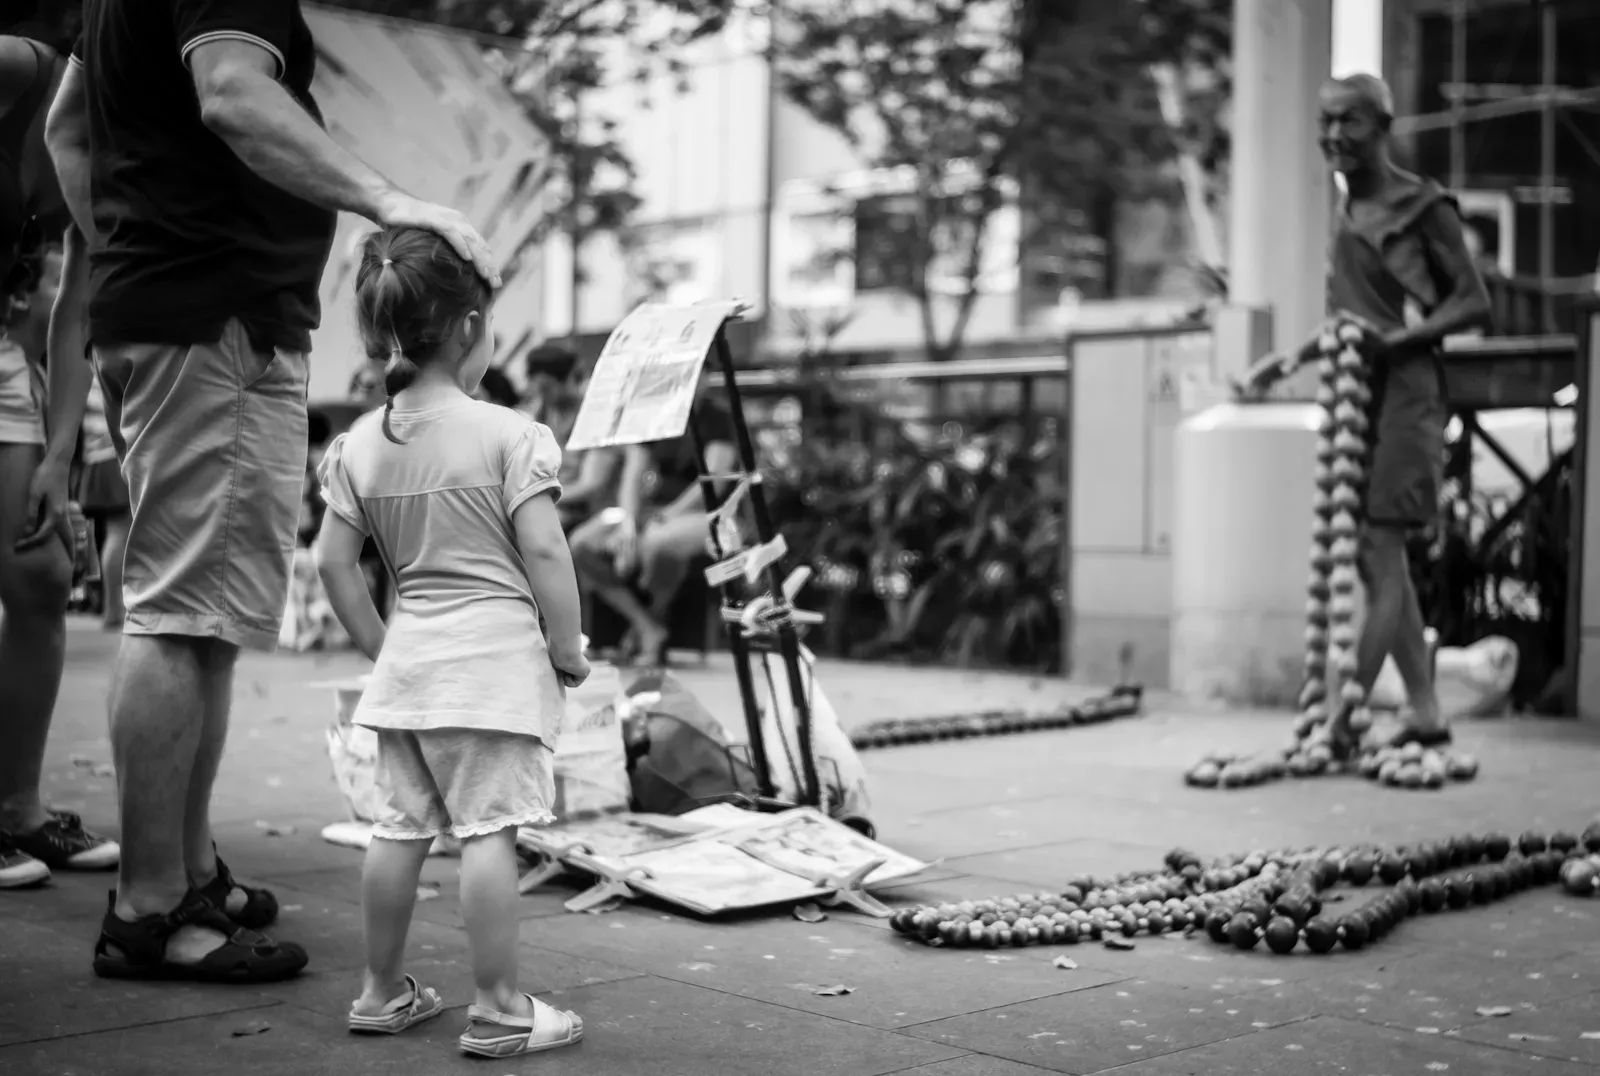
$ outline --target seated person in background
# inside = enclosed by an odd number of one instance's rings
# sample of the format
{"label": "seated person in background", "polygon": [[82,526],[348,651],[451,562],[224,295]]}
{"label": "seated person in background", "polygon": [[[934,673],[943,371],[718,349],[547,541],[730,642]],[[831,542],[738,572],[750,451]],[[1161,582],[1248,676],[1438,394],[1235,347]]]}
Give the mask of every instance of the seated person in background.
{"label": "seated person in background", "polygon": [[[600,512],[572,532],[568,540],[581,582],[630,622],[635,654],[642,664],[664,665],[670,631],[664,623],[673,600],[695,560],[707,554],[710,528],[691,438],[687,432],[678,438],[624,448],[615,508]],[[727,476],[739,467],[732,423],[726,411],[704,399],[703,391],[696,407],[697,426],[704,440],[707,473]],[[719,496],[726,492],[719,483]]]}
{"label": "seated person in background", "polygon": [[564,530],[569,531],[599,510],[610,505],[621,454],[615,450],[567,451],[566,446],[587,385],[589,366],[581,362],[575,352],[559,345],[545,344],[531,351],[525,361],[528,389],[521,406],[525,413],[551,429],[563,451],[559,477],[563,487],[563,495],[557,507]]}

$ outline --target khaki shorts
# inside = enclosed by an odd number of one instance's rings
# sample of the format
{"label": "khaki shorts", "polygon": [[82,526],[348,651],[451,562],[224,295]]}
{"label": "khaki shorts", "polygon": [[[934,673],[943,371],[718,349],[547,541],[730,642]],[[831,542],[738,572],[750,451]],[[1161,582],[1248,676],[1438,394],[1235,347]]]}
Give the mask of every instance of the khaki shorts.
{"label": "khaki shorts", "polygon": [[212,637],[239,647],[274,650],[287,603],[307,456],[307,356],[301,352],[257,350],[235,319],[217,342],[191,345],[151,344],[97,346],[93,349],[105,402],[107,422],[128,485],[131,520],[126,546],[124,576],[125,634]]}
{"label": "khaki shorts", "polygon": [[380,802],[373,835],[392,840],[430,839],[446,834],[462,839],[490,834],[512,826],[548,824],[552,820],[555,786],[552,751],[536,736],[465,729],[450,728],[415,731],[377,729],[378,750],[375,780]]}
{"label": "khaki shorts", "polygon": [[21,349],[9,341],[0,340],[0,443],[27,444],[45,444],[41,385],[37,375]]}

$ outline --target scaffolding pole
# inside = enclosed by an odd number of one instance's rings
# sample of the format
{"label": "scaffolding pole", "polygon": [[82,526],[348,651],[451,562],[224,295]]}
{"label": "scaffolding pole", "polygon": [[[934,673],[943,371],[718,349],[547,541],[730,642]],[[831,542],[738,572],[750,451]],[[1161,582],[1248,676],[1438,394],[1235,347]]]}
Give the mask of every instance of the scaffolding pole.
{"label": "scaffolding pole", "polygon": [[1542,25],[1541,67],[1542,103],[1541,113],[1539,240],[1539,273],[1542,295],[1541,314],[1545,333],[1556,332],[1553,297],[1549,286],[1555,276],[1554,255],[1554,191],[1556,175],[1556,129],[1557,115],[1555,99],[1557,72],[1557,16],[1554,4],[1544,4],[1539,8]]}

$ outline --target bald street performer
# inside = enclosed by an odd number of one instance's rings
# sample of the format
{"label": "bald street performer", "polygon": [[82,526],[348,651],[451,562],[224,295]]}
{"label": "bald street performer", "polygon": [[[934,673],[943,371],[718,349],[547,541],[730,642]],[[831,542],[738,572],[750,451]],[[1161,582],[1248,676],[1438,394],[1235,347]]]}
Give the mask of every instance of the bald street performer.
{"label": "bald street performer", "polygon": [[[1435,693],[1423,619],[1407,561],[1406,536],[1430,523],[1437,515],[1444,458],[1444,430],[1448,418],[1441,361],[1442,342],[1448,337],[1490,324],[1489,298],[1468,247],[1457,203],[1438,183],[1400,169],[1391,158],[1392,95],[1385,83],[1369,74],[1327,82],[1321,94],[1318,141],[1328,164],[1343,177],[1343,194],[1335,214],[1328,269],[1328,313],[1364,324],[1369,332],[1364,348],[1372,365],[1371,457],[1359,570],[1366,593],[1366,613],[1357,649],[1357,680],[1368,693],[1391,653],[1406,686],[1412,714],[1385,744],[1448,745],[1452,735]],[[1253,367],[1245,388],[1255,396],[1318,352],[1315,337],[1292,356],[1272,356]],[[1344,705],[1329,724],[1330,748],[1347,758],[1357,746],[1349,724],[1352,708]]]}

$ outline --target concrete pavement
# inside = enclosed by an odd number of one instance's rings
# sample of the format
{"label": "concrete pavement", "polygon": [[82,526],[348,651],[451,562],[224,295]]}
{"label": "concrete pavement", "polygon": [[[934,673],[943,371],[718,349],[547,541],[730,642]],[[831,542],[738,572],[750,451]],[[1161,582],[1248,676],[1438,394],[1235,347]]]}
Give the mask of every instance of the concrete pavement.
{"label": "concrete pavement", "polygon": [[[91,976],[88,957],[109,877],[60,875],[48,889],[0,894],[0,1072],[45,1076],[415,1072],[811,1076],[1022,1076],[1045,1073],[1204,1074],[1300,1073],[1600,1076],[1600,904],[1538,889],[1488,907],[1407,921],[1376,947],[1323,957],[1236,952],[1199,939],[1141,938],[1131,953],[1087,946],[1000,951],[930,950],[894,936],[883,922],[837,912],[819,924],[773,914],[710,924],[641,904],[598,916],[564,914],[562,890],[523,898],[522,963],[527,986],[586,1016],[587,1040],[579,1047],[517,1062],[479,1063],[457,1056],[460,1012],[393,1039],[355,1039],[342,1020],[360,975],[359,854],[323,844],[316,830],[342,815],[321,742],[331,697],[311,684],[360,671],[351,655],[245,657],[238,670],[236,719],[214,810],[220,845],[238,875],[273,886],[284,906],[277,934],[306,944],[314,959],[303,979],[260,989],[106,983]],[[1401,840],[1485,829],[1578,828],[1599,809],[1600,727],[1516,719],[1462,725],[1462,740],[1484,760],[1478,781],[1432,794],[1382,789],[1353,778],[1295,782],[1236,792],[1202,792],[1182,786],[1181,770],[1207,747],[1274,745],[1284,737],[1282,715],[1193,713],[1157,697],[1148,716],[1092,728],[895,748],[866,753],[883,840],[941,864],[929,876],[886,893],[893,900],[922,901],[1058,888],[1070,874],[1154,866],[1173,844],[1214,855],[1268,845]],[[113,832],[115,813],[103,714],[111,640],[76,622],[67,684],[50,750],[48,788],[54,802]],[[1067,702],[1069,688],[1017,678],[826,665],[819,676],[847,722]],[[426,871],[441,895],[418,905],[412,969],[457,1008],[471,999],[453,861],[432,860]],[[716,667],[684,677],[709,697],[719,691]]]}

